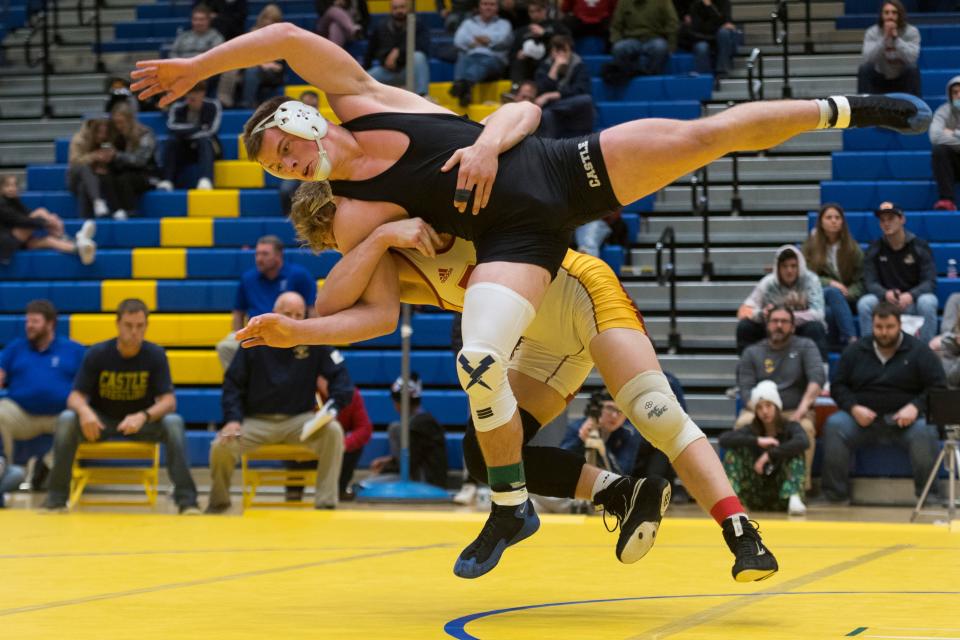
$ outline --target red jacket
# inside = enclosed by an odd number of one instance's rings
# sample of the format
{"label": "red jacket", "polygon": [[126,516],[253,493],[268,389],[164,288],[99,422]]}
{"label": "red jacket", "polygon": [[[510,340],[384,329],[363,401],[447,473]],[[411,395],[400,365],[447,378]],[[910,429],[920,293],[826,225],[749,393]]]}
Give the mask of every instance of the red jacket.
{"label": "red jacket", "polygon": [[362,449],[372,436],[372,424],[366,411],[359,389],[355,387],[352,400],[349,404],[338,412],[337,418],[345,433],[345,440],[344,445],[345,451],[353,452]]}
{"label": "red jacket", "polygon": [[568,14],[572,12],[574,16],[582,22],[588,24],[597,24],[611,17],[617,4],[617,0],[563,0],[561,9],[564,14]]}

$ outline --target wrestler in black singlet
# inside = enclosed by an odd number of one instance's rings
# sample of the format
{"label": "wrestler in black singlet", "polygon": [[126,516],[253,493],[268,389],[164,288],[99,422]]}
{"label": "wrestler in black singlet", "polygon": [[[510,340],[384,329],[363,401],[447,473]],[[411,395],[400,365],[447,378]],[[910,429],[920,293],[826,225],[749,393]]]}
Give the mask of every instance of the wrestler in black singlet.
{"label": "wrestler in black singlet", "polygon": [[394,130],[406,134],[410,141],[407,150],[393,166],[373,178],[353,181],[330,181],[334,195],[367,201],[385,201],[403,207],[411,217],[422,217],[439,232],[449,233],[475,242],[478,263],[501,261],[536,264],[556,276],[576,226],[601,217],[620,206],[615,197],[601,156],[598,132],[587,137],[562,140],[528,137],[499,157],[499,167],[488,204],[477,216],[472,215],[472,198],[463,214],[452,205],[457,179],[457,169],[444,173],[439,170],[458,148],[471,146],[483,130],[481,125],[452,114],[377,113],[359,117],[342,124],[348,131]]}

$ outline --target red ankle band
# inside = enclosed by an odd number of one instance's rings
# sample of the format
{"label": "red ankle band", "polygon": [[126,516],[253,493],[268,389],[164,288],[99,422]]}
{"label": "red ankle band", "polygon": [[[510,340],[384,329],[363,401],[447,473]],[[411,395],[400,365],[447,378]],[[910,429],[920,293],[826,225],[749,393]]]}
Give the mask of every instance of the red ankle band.
{"label": "red ankle band", "polygon": [[711,516],[715,519],[718,524],[722,524],[725,519],[735,514],[745,512],[744,508],[737,496],[729,496],[718,501],[710,510]]}

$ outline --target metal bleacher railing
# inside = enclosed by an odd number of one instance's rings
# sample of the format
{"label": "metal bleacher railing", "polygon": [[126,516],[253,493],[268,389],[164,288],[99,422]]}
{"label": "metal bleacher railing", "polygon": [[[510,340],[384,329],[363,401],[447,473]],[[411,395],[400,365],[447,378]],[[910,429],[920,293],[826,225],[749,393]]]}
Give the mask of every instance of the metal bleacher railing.
{"label": "metal bleacher railing", "polygon": [[[673,226],[668,226],[663,231],[656,244],[656,270],[658,282],[661,286],[669,283],[670,291],[668,349],[668,353],[676,354],[681,346],[681,336],[677,328],[676,283],[676,244]],[[663,252],[665,247],[669,249],[669,261],[664,267],[663,260]]]}

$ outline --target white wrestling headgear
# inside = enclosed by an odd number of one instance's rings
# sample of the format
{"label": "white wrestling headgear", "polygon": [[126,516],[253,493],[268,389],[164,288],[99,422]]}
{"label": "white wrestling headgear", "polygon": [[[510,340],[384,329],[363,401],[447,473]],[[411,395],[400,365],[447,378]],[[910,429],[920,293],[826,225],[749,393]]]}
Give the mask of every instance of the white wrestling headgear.
{"label": "white wrestling headgear", "polygon": [[[262,132],[275,126],[284,132],[301,138],[315,141],[318,147],[318,159],[313,178],[314,182],[327,179],[332,169],[328,156],[320,141],[326,134],[328,130],[328,123],[316,108],[295,100],[291,100],[281,104],[274,113],[263,119],[253,130],[253,134]],[[267,172],[279,178],[287,178],[264,166]]]}

